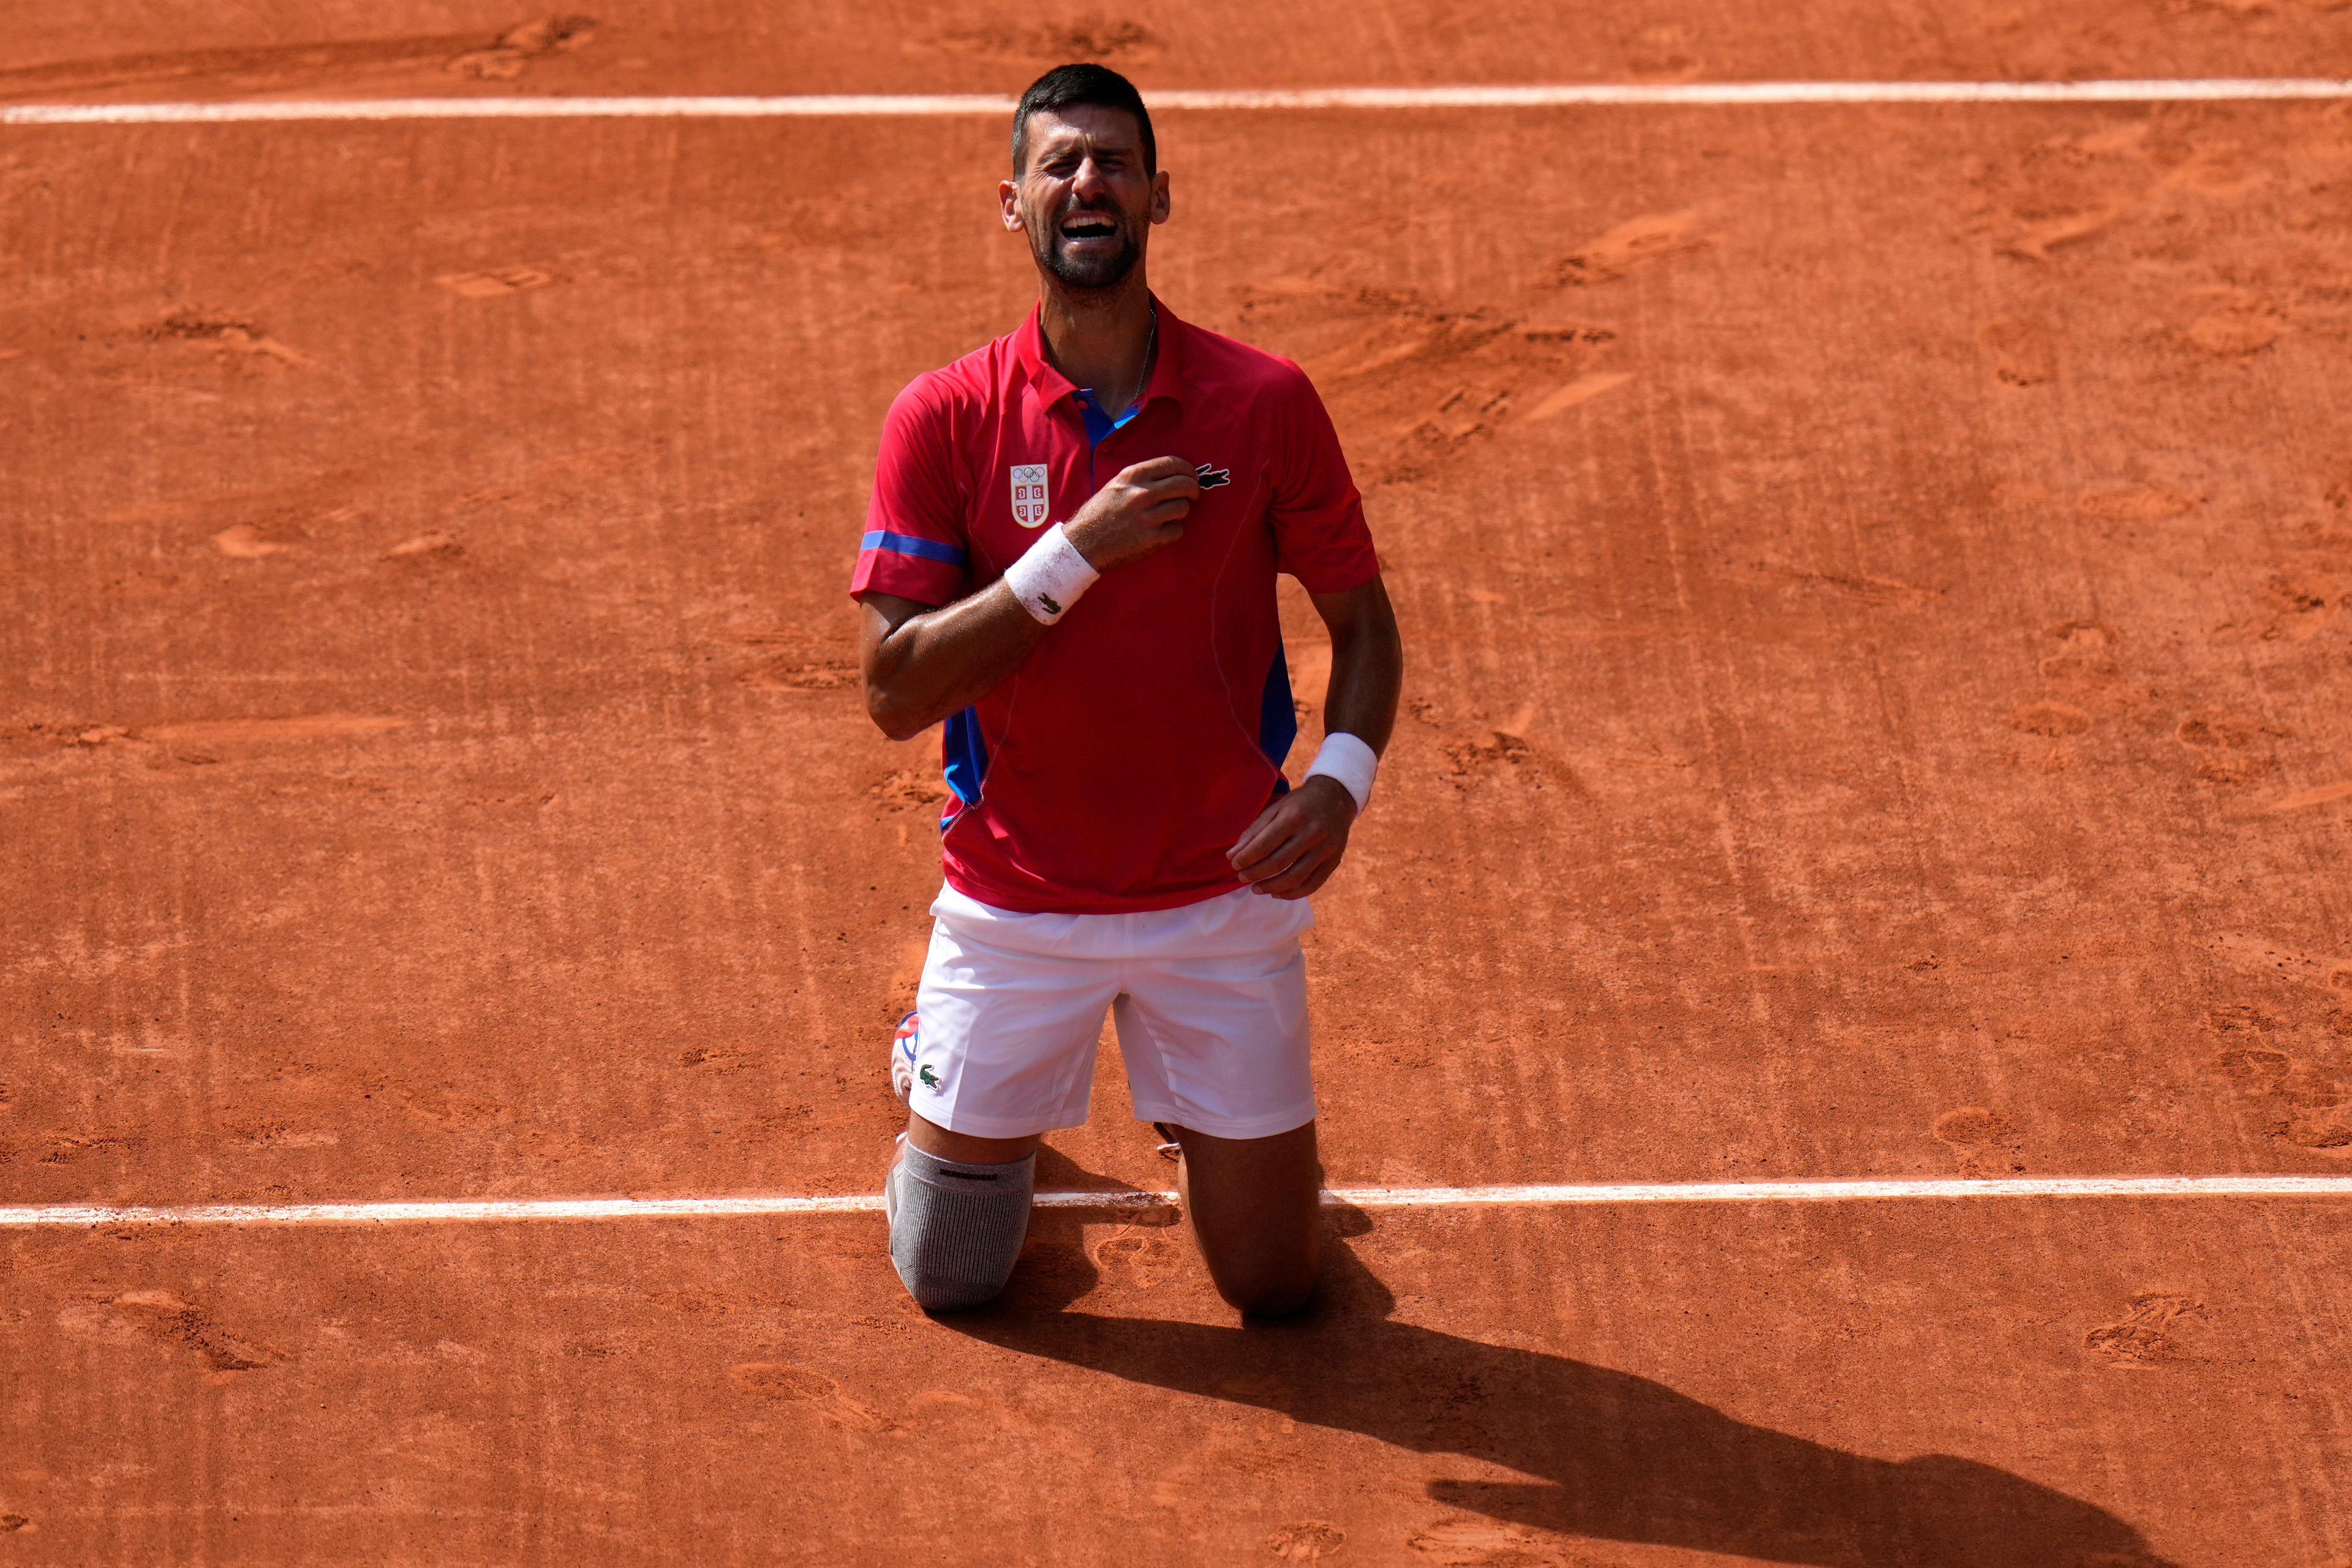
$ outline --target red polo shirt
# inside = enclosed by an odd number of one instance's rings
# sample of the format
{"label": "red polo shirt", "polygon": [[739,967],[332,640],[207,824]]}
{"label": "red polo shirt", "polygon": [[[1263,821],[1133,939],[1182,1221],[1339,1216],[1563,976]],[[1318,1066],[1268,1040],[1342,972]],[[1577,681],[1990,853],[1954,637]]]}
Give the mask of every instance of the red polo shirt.
{"label": "red polo shirt", "polygon": [[1116,424],[1046,361],[1036,311],[1018,331],[908,384],[889,408],[852,595],[876,591],[940,606],[977,592],[1128,465],[1173,454],[1206,470],[1178,542],[1103,574],[1003,683],[945,725],[945,773],[953,796],[941,826],[946,880],[976,901],[1015,911],[1113,912],[1178,907],[1242,887],[1224,854],[1284,784],[1280,768],[1297,731],[1276,609],[1276,574],[1288,572],[1313,593],[1339,593],[1373,580],[1379,570],[1359,497],[1321,400],[1297,364],[1180,321],[1158,300],[1156,365],[1136,406]]}

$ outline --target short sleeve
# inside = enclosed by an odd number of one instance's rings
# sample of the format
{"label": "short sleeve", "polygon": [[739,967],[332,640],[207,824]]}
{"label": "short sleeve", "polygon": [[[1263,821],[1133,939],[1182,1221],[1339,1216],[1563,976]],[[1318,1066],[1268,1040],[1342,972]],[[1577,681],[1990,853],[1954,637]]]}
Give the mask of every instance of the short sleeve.
{"label": "short sleeve", "polygon": [[1361,503],[1328,413],[1305,373],[1292,364],[1271,411],[1276,467],[1271,511],[1279,570],[1294,575],[1311,594],[1340,593],[1374,580],[1381,573]]}
{"label": "short sleeve", "polygon": [[963,592],[968,560],[961,495],[953,476],[951,412],[925,376],[909,384],[893,402],[885,419],[868,513],[850,589],[853,598],[871,590],[935,606],[950,603]]}

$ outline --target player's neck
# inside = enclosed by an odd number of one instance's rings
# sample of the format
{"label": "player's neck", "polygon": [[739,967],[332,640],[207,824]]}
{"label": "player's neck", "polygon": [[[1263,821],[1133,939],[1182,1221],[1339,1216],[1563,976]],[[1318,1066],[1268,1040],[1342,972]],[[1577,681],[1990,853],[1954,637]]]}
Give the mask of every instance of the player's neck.
{"label": "player's neck", "polygon": [[1073,290],[1061,288],[1050,277],[1043,282],[1041,323],[1048,362],[1077,386],[1092,388],[1099,396],[1139,398],[1152,331],[1151,298],[1140,265],[1119,286],[1107,290]]}

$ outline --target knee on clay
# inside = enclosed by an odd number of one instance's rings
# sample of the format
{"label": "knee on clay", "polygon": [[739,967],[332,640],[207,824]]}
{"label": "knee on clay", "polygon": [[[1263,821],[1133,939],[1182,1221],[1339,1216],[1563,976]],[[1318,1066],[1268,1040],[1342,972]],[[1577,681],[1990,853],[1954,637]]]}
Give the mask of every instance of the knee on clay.
{"label": "knee on clay", "polygon": [[1306,1310],[1313,1299],[1318,1279],[1317,1260],[1311,1256],[1283,1260],[1278,1264],[1251,1270],[1238,1278],[1217,1279],[1220,1297],[1246,1318],[1272,1320],[1294,1316]]}
{"label": "knee on clay", "polygon": [[1306,1310],[1313,1300],[1314,1287],[1311,1279],[1302,1284],[1246,1293],[1235,1292],[1224,1294],[1225,1300],[1246,1319],[1272,1321],[1296,1316]]}
{"label": "knee on clay", "polygon": [[982,1307],[997,1299],[1011,1277],[1008,1266],[998,1278],[979,1278],[956,1271],[928,1268],[919,1263],[911,1267],[902,1263],[897,1270],[908,1294],[925,1312],[938,1314],[957,1312]]}
{"label": "knee on clay", "polygon": [[984,1305],[1003,1293],[1024,1242],[1034,1185],[1034,1156],[1004,1164],[972,1164],[945,1161],[908,1146],[889,1176],[889,1243],[894,1268],[910,1295],[927,1312],[954,1312]]}

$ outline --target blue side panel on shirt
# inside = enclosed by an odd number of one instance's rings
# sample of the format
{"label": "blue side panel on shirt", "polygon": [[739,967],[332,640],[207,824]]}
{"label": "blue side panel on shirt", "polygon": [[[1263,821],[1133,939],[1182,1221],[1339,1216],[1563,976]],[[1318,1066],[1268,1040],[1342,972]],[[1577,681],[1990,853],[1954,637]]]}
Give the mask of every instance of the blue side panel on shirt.
{"label": "blue side panel on shirt", "polygon": [[861,550],[879,550],[962,566],[967,559],[964,550],[950,544],[892,531],[877,530],[866,532],[861,539]]}
{"label": "blue side panel on shirt", "polygon": [[[1298,728],[1284,651],[1277,647],[1262,694],[1259,740],[1262,750],[1278,771],[1282,766],[1297,737]],[[1277,781],[1275,794],[1287,792],[1286,781]]]}
{"label": "blue side panel on shirt", "polygon": [[[969,707],[947,719],[943,731],[944,778],[961,807],[977,804],[988,762],[987,749],[980,729],[976,709]],[[952,811],[942,817],[942,828],[954,815]]]}

